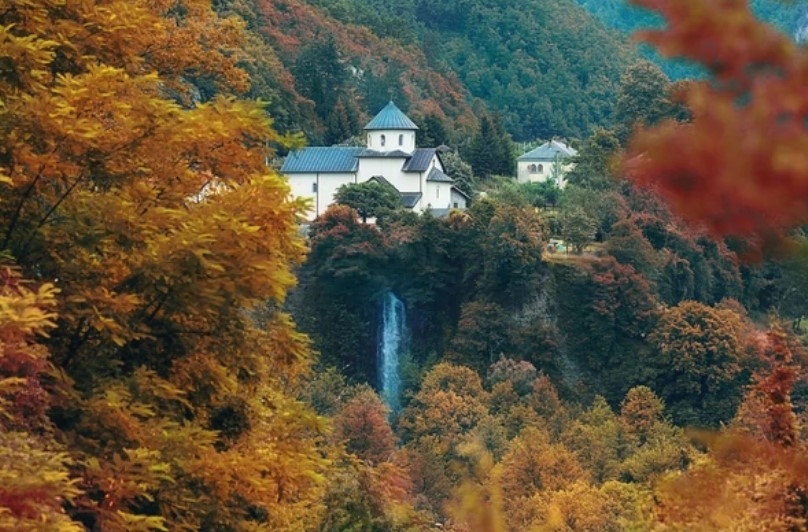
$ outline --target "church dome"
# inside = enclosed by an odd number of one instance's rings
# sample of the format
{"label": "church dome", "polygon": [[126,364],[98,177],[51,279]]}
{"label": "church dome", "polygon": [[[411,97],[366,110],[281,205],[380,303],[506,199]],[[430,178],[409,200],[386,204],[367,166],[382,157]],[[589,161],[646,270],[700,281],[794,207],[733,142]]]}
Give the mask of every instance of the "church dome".
{"label": "church dome", "polygon": [[364,128],[366,130],[415,130],[419,129],[414,122],[407,117],[391,100]]}

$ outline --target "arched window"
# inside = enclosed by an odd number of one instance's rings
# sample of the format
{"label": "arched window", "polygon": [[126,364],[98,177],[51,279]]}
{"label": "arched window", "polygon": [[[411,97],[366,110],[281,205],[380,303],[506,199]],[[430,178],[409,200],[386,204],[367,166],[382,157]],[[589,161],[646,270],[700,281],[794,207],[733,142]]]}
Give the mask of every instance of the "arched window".
{"label": "arched window", "polygon": [[530,164],[528,167],[529,172],[532,173],[536,173],[537,169],[536,165],[534,164]]}
{"label": "arched window", "polygon": [[399,146],[403,146],[404,140],[404,136],[405,135],[401,134],[399,136]]}
{"label": "arched window", "polygon": [[380,138],[381,144],[381,146],[385,146],[386,140],[386,138],[384,134],[382,134]]}
{"label": "arched window", "polygon": [[543,165],[541,164],[539,164],[538,167],[538,171],[539,173],[543,173],[544,171]]}

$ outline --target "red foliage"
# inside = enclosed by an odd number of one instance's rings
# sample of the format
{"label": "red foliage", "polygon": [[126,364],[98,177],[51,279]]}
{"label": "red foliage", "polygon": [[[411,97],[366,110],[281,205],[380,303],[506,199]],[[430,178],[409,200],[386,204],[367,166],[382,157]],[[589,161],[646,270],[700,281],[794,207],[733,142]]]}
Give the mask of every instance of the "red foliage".
{"label": "red foliage", "polygon": [[395,447],[394,435],[387,419],[388,410],[377,395],[373,391],[368,389],[360,393],[349,401],[337,414],[334,419],[335,429],[335,436],[340,440],[344,440],[348,451],[373,464],[377,464],[388,461],[392,457]]}
{"label": "red foliage", "polygon": [[691,84],[682,94],[692,114],[691,123],[681,124],[670,120],[634,135],[625,163],[630,177],[639,184],[656,188],[678,213],[690,221],[705,225],[713,235],[756,235],[767,238],[808,220],[808,212],[804,199],[808,193],[808,135],[805,128],[808,106],[805,89],[808,84],[808,53],[772,28],[757,21],[744,0],[719,0],[694,3],[689,0],[634,0],[635,4],[661,12],[668,21],[667,29],[642,33],[641,38],[656,46],[666,55],[684,57],[705,65],[712,76],[712,80]]}

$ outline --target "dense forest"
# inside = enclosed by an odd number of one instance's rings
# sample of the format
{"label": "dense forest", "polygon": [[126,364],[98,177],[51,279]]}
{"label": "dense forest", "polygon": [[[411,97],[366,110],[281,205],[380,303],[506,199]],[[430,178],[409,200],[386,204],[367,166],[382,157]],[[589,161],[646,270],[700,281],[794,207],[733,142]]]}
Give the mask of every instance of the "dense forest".
{"label": "dense forest", "polygon": [[[576,0],[606,26],[614,29],[627,36],[639,30],[659,27],[664,24],[664,19],[654,12],[640,7],[627,0]],[[786,34],[794,36],[803,31],[808,19],[808,2],[797,0],[785,2],[777,0],[750,0],[749,5],[758,18],[773,25]],[[680,57],[671,59],[662,57],[650,46],[641,46],[641,52],[643,56],[658,63],[671,79],[678,79],[704,76],[705,72],[697,63],[687,61]]]}
{"label": "dense forest", "polygon": [[[465,1],[441,7],[427,1],[171,0],[132,1],[0,0],[0,530],[419,531],[805,530],[808,526],[806,293],[808,289],[806,49],[758,20],[745,1],[636,0],[667,23],[643,38],[661,53],[700,65],[707,80],[675,81],[573,1],[520,3]],[[419,141],[438,146],[447,171],[472,199],[470,208],[441,217],[414,214],[388,199],[343,193],[325,214],[305,225],[306,200],[290,197],[288,181],[275,170],[280,157],[305,142],[354,142],[365,120],[391,97],[421,125]],[[578,155],[562,189],[554,182],[518,184],[513,178],[514,142],[554,136],[578,137]],[[389,386],[379,347],[393,323],[399,334],[395,386]],[[768,20],[788,20],[786,11],[770,11]]]}

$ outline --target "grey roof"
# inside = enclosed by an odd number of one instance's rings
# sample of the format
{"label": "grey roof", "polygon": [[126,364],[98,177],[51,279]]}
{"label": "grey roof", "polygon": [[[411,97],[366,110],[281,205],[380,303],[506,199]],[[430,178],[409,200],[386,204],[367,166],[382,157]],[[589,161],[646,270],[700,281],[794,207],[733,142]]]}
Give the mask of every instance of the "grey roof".
{"label": "grey roof", "polygon": [[357,157],[370,158],[408,158],[412,155],[408,153],[401,150],[385,151],[379,151],[371,149],[362,149],[357,155]]}
{"label": "grey roof", "polygon": [[469,195],[459,188],[455,186],[453,186],[452,189],[453,192],[457,192],[458,193],[468,200],[471,199]]}
{"label": "grey roof", "polygon": [[436,148],[416,148],[411,157],[405,164],[402,169],[405,172],[422,172],[427,170],[436,152]]}
{"label": "grey roof", "polygon": [[375,175],[368,179],[368,181],[375,181],[383,185],[389,186],[398,192],[398,189],[388,180],[383,176],[379,175]]}
{"label": "grey roof", "polygon": [[333,146],[331,147],[307,147],[288,154],[281,168],[281,173],[343,173],[356,172],[358,167],[358,161],[356,157],[364,150],[360,147],[345,147]]}
{"label": "grey roof", "polygon": [[543,161],[552,161],[558,155],[561,159],[577,155],[577,151],[560,141],[553,140],[548,142],[519,157],[517,160],[522,161],[530,161],[534,160]]}
{"label": "grey roof", "polygon": [[401,205],[406,208],[413,208],[422,196],[422,192],[401,192],[383,176],[377,175],[372,177],[367,181],[375,181],[381,184],[389,186],[398,192],[400,197]]}
{"label": "grey roof", "polygon": [[415,130],[420,129],[391,101],[363,128],[366,130]]}
{"label": "grey roof", "polygon": [[404,207],[408,208],[412,208],[415,206],[422,196],[422,193],[418,192],[401,192],[401,202]]}
{"label": "grey roof", "polygon": [[433,168],[427,176],[427,181],[452,183],[455,181],[437,168]]}

